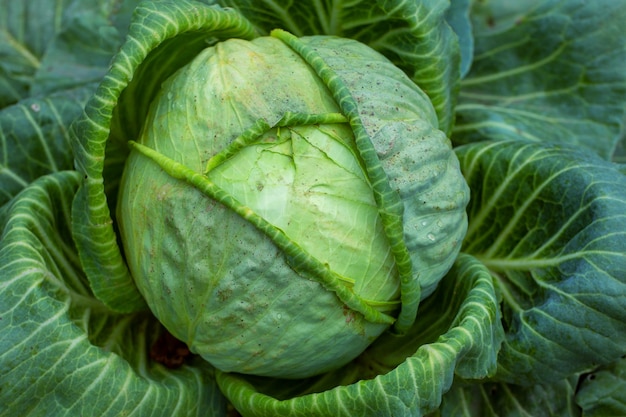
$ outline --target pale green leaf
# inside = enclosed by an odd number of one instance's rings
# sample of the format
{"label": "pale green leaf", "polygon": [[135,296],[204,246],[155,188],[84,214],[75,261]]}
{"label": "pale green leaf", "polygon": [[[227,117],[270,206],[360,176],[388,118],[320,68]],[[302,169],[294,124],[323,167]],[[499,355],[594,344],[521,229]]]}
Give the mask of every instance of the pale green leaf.
{"label": "pale green leaf", "polygon": [[[458,27],[464,38],[468,31],[462,16],[462,7],[455,6],[454,13],[446,14],[450,2],[443,0],[412,1],[400,0],[357,0],[353,1],[325,0],[308,2],[300,1],[277,2],[269,0],[222,0],[213,2],[236,8],[254,24],[262,34],[277,28],[285,30],[297,36],[312,35],[333,35],[357,40],[379,51],[407,73],[415,83],[423,89],[430,98],[436,110],[439,122],[437,127],[449,135],[452,124],[460,76],[461,58],[457,36],[444,20],[453,16],[459,23]],[[468,50],[464,44],[464,55]]]}
{"label": "pale green leaf", "polygon": [[[430,294],[455,260],[465,231],[468,190],[446,136],[432,127],[437,118],[425,94],[397,67],[365,45],[352,40],[322,36],[298,38],[281,30],[249,42],[229,40],[207,49],[165,83],[150,112],[139,143],[130,142],[134,152],[130,155],[120,190],[119,224],[128,264],[152,310],[172,332],[221,369],[275,376],[300,375],[305,367],[308,376],[346,363],[346,347],[355,357],[378,335],[393,318],[380,314],[385,304],[393,311],[400,284],[401,307],[395,327],[401,333],[412,325],[422,293]],[[299,346],[290,348],[291,354],[266,362],[269,344],[257,334],[275,334],[272,339],[306,340],[313,351],[326,350],[333,361],[321,355],[300,364]],[[242,289],[227,298],[230,305],[241,299],[252,307],[234,315],[219,294],[232,287]],[[339,126],[319,127],[324,112],[344,111]],[[309,338],[309,332],[343,335],[333,355],[326,337]],[[290,109],[315,113],[291,115],[273,131],[267,122],[260,123],[255,119],[280,120]],[[345,308],[359,312],[356,325],[346,326]],[[202,302],[186,303],[189,287],[200,293]],[[279,290],[268,314],[265,293]],[[323,311],[323,325],[317,331],[314,318]],[[277,91],[274,86],[280,83],[297,88]],[[337,274],[353,281],[349,290]],[[212,114],[215,122],[208,126],[204,115]],[[370,300],[380,303],[380,311],[369,306]],[[222,328],[220,337],[213,336],[215,325]],[[338,196],[349,196],[343,209]],[[351,259],[369,259],[369,263],[352,263]],[[293,62],[288,71],[278,63]],[[282,317],[280,327],[269,318]],[[210,171],[200,174],[209,159]],[[187,127],[179,134],[169,134],[180,130],[181,122]],[[302,277],[323,287],[310,286]],[[274,278],[268,282],[258,271]],[[199,116],[190,122],[190,111]],[[183,270],[186,280],[176,279]],[[351,237],[339,237],[344,229]],[[195,216],[198,211],[212,216]],[[203,318],[189,321],[189,315]],[[328,291],[337,295],[328,300]],[[241,80],[240,73],[251,73]]]}
{"label": "pale green leaf", "polygon": [[116,203],[116,189],[128,150],[124,144],[126,140],[136,138],[143,123],[149,104],[165,79],[213,40],[220,37],[238,37],[249,38],[254,36],[251,26],[236,12],[208,6],[199,2],[177,1],[147,1],[136,8],[127,40],[111,64],[111,68],[86,106],[84,114],[72,127],[74,139],[72,143],[76,159],[77,168],[85,177],[83,185],[79,190],[74,205],[73,231],[84,268],[96,295],[112,308],[125,312],[146,309],[145,302],[131,278],[120,251],[111,218],[111,209]]}
{"label": "pale green leaf", "polygon": [[[380,347],[366,353],[354,363],[337,372],[306,383],[252,378],[248,379],[234,374],[217,373],[218,382],[223,392],[243,416],[333,416],[337,417],[380,416],[421,416],[438,409],[442,394],[448,390],[456,373],[467,378],[483,378],[495,370],[497,352],[502,333],[499,321],[497,302],[489,273],[479,262],[467,255],[462,255],[433,296],[433,307],[443,307],[440,315],[434,310],[432,315],[425,313],[405,338],[392,335],[383,336]],[[419,346],[421,332],[431,327],[434,321],[437,330],[430,334],[442,331],[435,339]],[[409,346],[404,351],[415,349],[406,356],[396,355],[386,362],[380,355],[400,348],[408,342]],[[378,370],[380,374],[372,375],[372,369]],[[304,389],[298,394],[294,388]],[[346,375],[354,377],[350,382]],[[447,303],[453,297],[454,303]],[[336,386],[340,382],[347,385]]]}

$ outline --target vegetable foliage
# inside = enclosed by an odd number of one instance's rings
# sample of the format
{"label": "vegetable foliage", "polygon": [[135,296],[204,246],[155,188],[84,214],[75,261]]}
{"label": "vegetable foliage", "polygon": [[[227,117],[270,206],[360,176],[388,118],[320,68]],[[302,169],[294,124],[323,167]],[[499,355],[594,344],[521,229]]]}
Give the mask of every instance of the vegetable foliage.
{"label": "vegetable foliage", "polygon": [[[612,0],[583,1],[427,0],[286,1],[248,0],[196,1],[73,0],[62,2],[0,0],[0,333],[0,415],[63,415],[272,416],[505,416],[522,415],[599,416],[626,415],[626,39],[622,32],[626,3]],[[405,238],[409,224],[424,242],[406,249],[411,262],[433,267],[435,278],[399,276],[407,297],[394,316],[398,321],[360,353],[340,366],[292,379],[226,372],[196,355],[167,331],[169,314],[149,309],[122,242],[118,206],[127,159],[146,157],[142,138],[165,81],[209,47],[230,40],[250,41],[268,36],[283,37],[329,89],[333,106],[306,122],[301,108],[285,120],[276,114],[256,137],[279,128],[298,133],[331,119],[350,130],[382,161],[379,172],[392,179],[383,196],[411,211],[411,198],[424,204],[465,206],[467,194],[453,192],[470,187],[466,218],[399,216],[395,231]],[[445,145],[445,156],[408,144],[400,158],[386,160],[380,140],[405,136],[406,120],[418,120],[421,134]],[[363,69],[373,60],[365,51],[384,58],[383,67],[400,72],[415,95],[405,97],[389,88],[363,94],[370,73]],[[456,184],[448,176],[440,186],[452,191],[438,202],[429,187],[403,189],[394,179],[414,174],[416,183],[443,171],[441,160],[463,173]],[[204,163],[198,171],[172,171],[182,180],[207,184]],[[444,234],[458,245],[432,259]],[[329,48],[310,47],[322,35],[332,35],[338,44]],[[301,341],[295,363],[309,364],[306,344]],[[155,175],[172,166],[170,156],[151,166]],[[293,269],[310,267],[289,257]],[[370,95],[388,106],[371,107]],[[357,166],[369,166],[361,154]]]}

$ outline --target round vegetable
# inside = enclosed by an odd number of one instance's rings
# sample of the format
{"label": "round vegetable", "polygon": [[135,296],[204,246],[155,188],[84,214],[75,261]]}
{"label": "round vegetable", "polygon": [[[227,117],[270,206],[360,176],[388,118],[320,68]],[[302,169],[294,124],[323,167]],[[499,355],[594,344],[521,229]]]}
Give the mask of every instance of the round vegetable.
{"label": "round vegetable", "polygon": [[[323,66],[335,71],[322,77],[319,70],[277,37],[264,37],[249,41],[233,39],[209,47],[165,82],[153,103],[140,138],[132,146],[121,184],[117,215],[126,258],[136,284],[154,313],[173,335],[188,344],[189,348],[223,371],[290,378],[306,377],[332,370],[352,360],[393,323],[405,304],[417,304],[421,296],[430,292],[452,264],[465,231],[465,214],[468,192],[447,138],[433,126],[436,120],[426,96],[385,58],[358,42],[328,37],[302,38],[302,43],[324,58]],[[359,62],[350,62],[354,56],[372,68],[353,68],[353,82],[341,82],[348,92],[339,90],[333,81]],[[373,154],[358,143],[365,131]],[[400,229],[395,228],[389,219],[394,212],[400,214]],[[398,117],[381,118],[390,108],[396,106]],[[357,104],[357,114],[338,97]],[[388,100],[389,89],[396,89],[395,103]],[[380,173],[387,191],[381,194]]]}

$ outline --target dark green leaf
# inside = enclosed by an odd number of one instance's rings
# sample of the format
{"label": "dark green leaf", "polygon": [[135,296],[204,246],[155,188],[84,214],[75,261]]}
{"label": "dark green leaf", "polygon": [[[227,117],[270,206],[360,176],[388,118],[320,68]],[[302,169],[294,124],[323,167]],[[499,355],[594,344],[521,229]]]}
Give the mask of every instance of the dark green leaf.
{"label": "dark green leaf", "polygon": [[81,114],[88,97],[95,91],[96,82],[105,74],[112,56],[119,45],[126,30],[126,22],[137,0],[105,0],[97,1],[75,0],[67,2],[34,0],[26,2],[3,0],[0,4],[0,121],[0,206],[40,175],[73,168],[73,158],[69,142],[69,125]]}
{"label": "dark green leaf", "polygon": [[34,98],[22,100],[18,103],[0,110],[0,184],[0,207],[31,182],[40,176],[53,172],[74,168],[69,136],[69,124],[81,114],[83,106],[93,91],[93,86],[85,86],[76,90],[70,90],[43,98]]}
{"label": "dark green leaf", "polygon": [[581,417],[581,411],[574,401],[574,394],[578,380],[576,376],[550,384],[544,384],[525,386],[493,382],[486,383],[457,381],[449,392],[444,396],[441,409],[431,417],[563,417]]}
{"label": "dark green leaf", "polygon": [[471,71],[462,83],[457,112],[457,124],[453,133],[453,141],[458,144],[487,139],[499,140],[524,139],[539,142],[558,143],[591,149],[606,159],[610,158],[620,136],[626,108],[626,45],[623,34],[623,23],[626,19],[626,3],[621,1],[601,0],[592,2],[551,0],[539,2],[510,2],[501,1],[475,2],[473,21],[475,29],[475,52]]}
{"label": "dark green leaf", "polygon": [[471,0],[451,0],[450,8],[447,11],[445,16],[448,23],[452,28],[456,34],[459,40],[459,45],[461,53],[461,77],[465,77],[469,71],[473,57],[474,42],[473,38],[472,23],[470,19],[470,6]]}
{"label": "dark green leaf", "polygon": [[126,23],[132,9],[139,0],[72,0],[68,1],[56,0],[35,0],[23,1],[1,0],[0,8],[0,108],[27,98],[78,86],[96,81],[104,75],[110,59],[122,40],[122,35],[126,30]]}
{"label": "dark green leaf", "polygon": [[62,29],[62,18],[63,8],[58,6],[63,2],[46,0],[21,1],[4,0],[0,1],[0,108],[16,102],[30,96],[30,89],[33,79],[41,64],[41,60],[50,42]]}
{"label": "dark green leaf", "polygon": [[618,360],[606,366],[600,368],[584,376],[576,397],[577,402],[583,410],[585,417],[618,417],[626,415],[626,357],[623,357]]}
{"label": "dark green leaf", "polygon": [[40,96],[90,83],[98,82],[105,74],[111,59],[117,50],[123,39],[120,33],[110,22],[112,13],[111,9],[112,1],[102,1],[98,2],[82,0],[75,0],[63,9],[61,29],[54,38],[49,39],[45,53],[41,56],[40,63],[32,83],[30,92],[31,96]]}
{"label": "dark green leaf", "polygon": [[498,379],[516,383],[546,383],[560,380],[575,372],[582,372],[597,364],[611,362],[626,351],[626,178],[611,164],[589,152],[585,153],[527,142],[506,141],[471,144],[456,149],[473,196],[468,207],[469,226],[463,250],[474,255],[488,267],[495,278],[503,301],[503,316],[507,337],[499,357]]}

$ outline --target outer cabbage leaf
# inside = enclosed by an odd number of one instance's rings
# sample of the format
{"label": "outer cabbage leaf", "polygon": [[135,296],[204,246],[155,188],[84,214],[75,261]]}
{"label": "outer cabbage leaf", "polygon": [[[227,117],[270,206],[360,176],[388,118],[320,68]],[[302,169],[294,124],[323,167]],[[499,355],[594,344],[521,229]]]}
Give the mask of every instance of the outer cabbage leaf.
{"label": "outer cabbage leaf", "polygon": [[22,2],[3,0],[0,4],[0,55],[2,59],[0,63],[0,108],[17,102],[30,96],[30,90],[37,72],[41,65],[41,61],[50,43],[62,29],[63,7],[50,7],[50,2],[45,0]]}
{"label": "outer cabbage leaf", "polygon": [[451,0],[449,9],[446,12],[445,19],[457,35],[461,56],[461,67],[460,74],[461,78],[466,76],[470,69],[473,58],[474,48],[473,31],[472,22],[470,16],[471,0]]}
{"label": "outer cabbage leaf", "polygon": [[143,124],[149,104],[163,81],[209,43],[220,37],[235,37],[250,38],[254,36],[253,28],[236,12],[187,1],[142,2],[135,10],[127,40],[115,57],[108,72],[87,104],[83,116],[72,125],[73,145],[77,169],[84,174],[84,180],[74,202],[73,233],[81,260],[96,296],[112,308],[122,312],[138,311],[146,308],[145,302],[131,278],[119,248],[111,217],[111,207],[115,207],[117,186],[128,151],[124,144],[126,140],[136,138]]}
{"label": "outer cabbage leaf", "polygon": [[530,384],[558,381],[575,372],[582,372],[598,364],[611,362],[626,352],[626,177],[616,170],[614,165],[592,154],[520,141],[474,143],[456,149],[461,161],[461,166],[473,194],[468,210],[470,223],[463,250],[474,255],[488,267],[495,278],[502,298],[503,317],[507,337],[499,356],[499,370],[496,376],[501,381]]}
{"label": "outer cabbage leaf", "polygon": [[0,114],[0,206],[39,176],[53,172],[74,168],[69,142],[69,124],[79,116],[86,101],[96,88],[93,82],[100,79],[106,72],[110,59],[121,42],[121,34],[125,29],[117,22],[131,14],[127,8],[137,2],[130,0],[123,2],[124,9],[118,10],[111,1],[85,1],[59,2],[53,7],[50,1],[36,1],[20,2],[3,0],[0,5]]}
{"label": "outer cabbage leaf", "polygon": [[497,352],[502,336],[496,296],[489,272],[477,261],[470,256],[462,254],[437,290],[425,303],[431,307],[405,336],[386,335],[360,358],[336,372],[300,382],[245,377],[234,374],[217,373],[217,380],[223,392],[243,416],[305,416],[309,417],[333,415],[337,417],[378,416],[422,416],[439,408],[442,394],[449,389],[455,374],[468,378],[483,378],[495,370]]}
{"label": "outer cabbage leaf", "polygon": [[441,408],[431,417],[519,417],[523,416],[544,417],[581,417],[581,411],[574,400],[575,391],[577,387],[578,377],[573,376],[567,379],[548,384],[541,384],[526,386],[494,382],[472,382],[457,380],[449,392],[444,395]]}
{"label": "outer cabbage leaf", "polygon": [[121,34],[127,29],[123,23],[138,0],[112,1],[108,0],[90,1],[84,0],[58,1],[36,0],[25,2],[2,0],[0,4],[0,55],[3,59],[0,63],[0,108],[5,106],[36,95],[96,81],[104,75],[108,62],[121,41]]}
{"label": "outer cabbage leaf", "polygon": [[[31,96],[39,96],[98,82],[106,73],[111,59],[121,44],[127,27],[120,26],[128,17],[132,9],[140,0],[122,0],[118,1],[104,0],[95,1],[81,0],[73,0],[55,9],[59,16],[54,16],[58,32],[55,36],[45,40],[45,53],[42,55],[30,89]],[[50,10],[50,2],[43,5],[35,5],[30,2],[24,4],[27,9],[40,7],[34,14],[48,14],[44,11]],[[27,12],[28,17],[32,9]]]}
{"label": "outer cabbage leaf", "polygon": [[[314,54],[305,47],[300,52],[326,80],[338,103],[351,121],[356,140],[371,143],[372,149],[377,155],[371,166],[382,170],[381,180],[371,177],[372,183],[390,182],[383,198],[382,211],[397,210],[400,220],[398,230],[403,236],[397,236],[391,241],[403,239],[413,266],[413,276],[421,288],[421,299],[432,293],[439,280],[453,263],[466,230],[466,216],[460,214],[469,197],[464,178],[458,174],[457,159],[450,152],[449,142],[436,126],[436,115],[427,97],[413,86],[409,80],[394,74],[397,69],[385,60],[373,61],[363,49],[345,59],[347,47],[317,48],[313,43]],[[385,86],[372,95],[378,86]]]}
{"label": "outer cabbage leaf", "polygon": [[595,370],[584,376],[576,395],[576,401],[583,411],[585,417],[617,417],[626,415],[626,357],[623,357],[615,362]]}
{"label": "outer cabbage leaf", "polygon": [[92,92],[92,88],[82,88],[52,95],[42,98],[30,98],[0,110],[0,189],[0,207],[31,182],[40,176],[62,170],[72,169],[74,160],[70,149],[69,124],[80,115],[83,106]]}
{"label": "outer cabbage leaf", "polygon": [[514,2],[499,0],[471,0],[471,10],[473,26],[478,33],[506,31],[512,27],[517,25],[524,20],[527,15],[533,14],[535,9],[538,4],[535,0],[518,0]]}
{"label": "outer cabbage leaf", "polygon": [[623,126],[624,127],[622,132],[621,137],[616,147],[613,152],[612,159],[615,163],[622,164],[622,165],[626,164],[626,116],[625,114]]}
{"label": "outer cabbage leaf", "polygon": [[457,145],[487,138],[501,140],[518,139],[583,146],[593,150],[606,159],[610,158],[622,131],[626,107],[626,45],[623,34],[623,22],[626,18],[626,2],[605,0],[595,2],[550,0],[539,2],[510,2],[502,1],[476,2],[472,14],[474,27],[475,53],[471,71],[462,83],[453,138]]}
{"label": "outer cabbage leaf", "polygon": [[[277,2],[269,0],[219,0],[213,2],[233,7],[240,11],[264,34],[279,27],[299,37],[306,35],[334,35],[357,40],[382,53],[411,77],[413,81],[428,94],[436,110],[439,121],[437,127],[449,135],[454,121],[454,109],[459,86],[461,58],[457,37],[446,21],[447,17],[455,16],[458,23],[455,27],[464,35],[468,34],[463,21],[462,7],[456,5],[453,13],[446,14],[450,3],[445,0],[409,1],[399,0],[358,0],[349,2],[337,0],[313,1],[297,1]],[[467,56],[467,38],[464,37],[464,55]]]}
{"label": "outer cabbage leaf", "polygon": [[91,294],[70,237],[70,206],[81,176],[76,172],[63,171],[37,179],[0,210],[0,332],[3,336],[0,342],[0,416],[74,416],[79,415],[118,416],[131,414],[159,416],[225,416],[226,404],[216,386],[210,366],[202,361],[194,361],[177,369],[170,369],[149,359],[150,350],[162,332],[162,326],[149,314],[119,315],[109,310]]}

